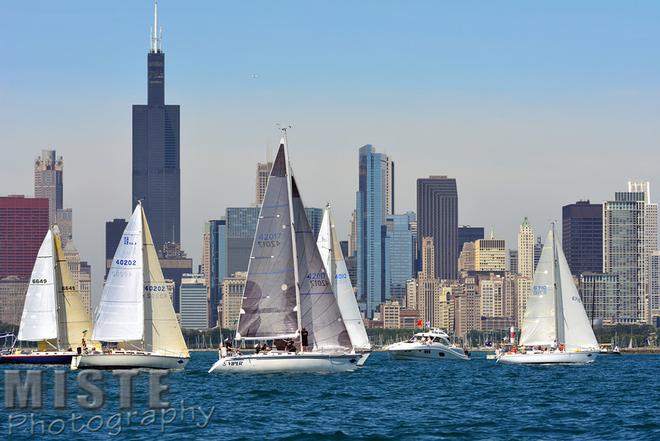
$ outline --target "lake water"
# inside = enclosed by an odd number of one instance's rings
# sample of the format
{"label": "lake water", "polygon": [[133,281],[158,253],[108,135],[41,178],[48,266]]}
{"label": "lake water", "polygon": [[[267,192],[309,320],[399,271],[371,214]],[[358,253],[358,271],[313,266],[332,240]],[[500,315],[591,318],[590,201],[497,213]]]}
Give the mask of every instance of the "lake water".
{"label": "lake water", "polygon": [[[353,373],[325,375],[229,375],[207,374],[207,370],[217,358],[217,353],[194,353],[186,371],[173,374],[163,380],[172,388],[166,396],[172,409],[149,413],[146,371],[135,378],[133,410],[118,409],[118,380],[108,372],[104,373],[103,385],[107,402],[99,412],[81,411],[74,398],[79,392],[75,372],[68,373],[68,409],[53,411],[52,394],[53,384],[52,368],[44,368],[44,407],[39,412],[26,409],[3,412],[0,421],[0,439],[41,439],[89,440],[118,438],[127,439],[226,440],[243,439],[338,440],[526,439],[611,439],[660,440],[660,355],[600,356],[594,364],[586,366],[502,366],[486,360],[484,354],[476,354],[470,362],[447,361],[437,362],[393,361],[384,353],[374,353],[364,368]],[[10,416],[14,426],[9,438]],[[181,419],[181,402],[186,410]],[[2,369],[18,369],[3,364]],[[198,408],[211,417],[203,417]],[[25,417],[25,424],[17,425]]]}

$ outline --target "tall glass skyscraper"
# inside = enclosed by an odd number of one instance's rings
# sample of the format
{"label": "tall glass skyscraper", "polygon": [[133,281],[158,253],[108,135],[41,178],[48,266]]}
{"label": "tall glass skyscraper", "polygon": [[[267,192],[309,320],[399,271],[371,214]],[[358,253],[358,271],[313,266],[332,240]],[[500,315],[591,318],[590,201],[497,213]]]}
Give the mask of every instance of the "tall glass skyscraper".
{"label": "tall glass skyscraper", "polygon": [[385,299],[385,256],[386,216],[393,214],[394,204],[393,198],[394,178],[394,164],[386,154],[377,153],[372,145],[365,145],[359,149],[359,189],[356,195],[357,229],[357,286],[359,299],[365,306],[368,318],[372,318],[374,312]]}
{"label": "tall glass skyscraper", "polygon": [[166,242],[180,243],[180,120],[179,116],[180,110],[179,105],[164,105],[164,53],[162,47],[162,32],[158,27],[157,3],[154,12],[154,25],[152,30],[150,50],[148,54],[148,105],[133,105],[132,194],[131,211],[141,199],[148,220],[155,246],[159,253]]}
{"label": "tall glass skyscraper", "polygon": [[573,274],[578,275],[586,272],[601,273],[603,266],[603,232],[602,227],[603,217],[602,204],[591,204],[588,200],[562,206],[562,247],[568,264]]}
{"label": "tall glass skyscraper", "polygon": [[237,272],[243,272],[247,271],[257,223],[260,211],[260,207],[231,207],[226,209],[226,273],[225,277],[230,276]]}
{"label": "tall glass skyscraper", "polygon": [[386,276],[384,282],[385,296],[385,300],[393,299],[403,303],[406,295],[406,282],[413,277],[413,247],[412,232],[410,226],[410,216],[407,214],[399,215],[387,215],[386,220],[385,255],[385,268]]}

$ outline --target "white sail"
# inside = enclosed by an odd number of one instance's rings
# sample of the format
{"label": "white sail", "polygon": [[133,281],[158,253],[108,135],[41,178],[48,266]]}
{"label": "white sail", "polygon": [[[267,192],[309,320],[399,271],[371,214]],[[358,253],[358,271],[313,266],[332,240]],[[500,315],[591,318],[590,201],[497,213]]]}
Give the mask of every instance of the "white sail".
{"label": "white sail", "polygon": [[39,341],[58,338],[57,303],[55,289],[55,278],[53,250],[53,240],[52,233],[49,228],[40,248],[35,262],[26,296],[17,339],[25,341]]}
{"label": "white sail", "polygon": [[111,342],[142,340],[144,331],[143,278],[142,225],[142,206],[138,204],[133,213],[123,234],[114,256],[102,294],[100,303],[96,313],[93,335],[93,340]]}
{"label": "white sail", "polygon": [[317,245],[333,288],[341,314],[353,347],[360,350],[369,350],[371,347],[348,273],[335,228],[334,222],[329,205],[325,209],[317,241]]}
{"label": "white sail", "polygon": [[580,296],[563,252],[557,240],[558,259],[561,284],[561,290],[563,301],[564,323],[564,330],[565,341],[563,342],[568,350],[585,349],[598,349],[598,343],[586,313]]}
{"label": "white sail", "polygon": [[143,233],[144,281],[144,350],[163,355],[175,355],[188,358],[189,354],[168,292],[166,288],[165,281],[146,218],[143,213]]}
{"label": "white sail", "polygon": [[535,272],[532,289],[528,296],[526,309],[520,337],[520,344],[526,346],[534,346],[539,345],[548,346],[556,343],[555,302],[555,271],[553,234],[551,230],[548,234]]}

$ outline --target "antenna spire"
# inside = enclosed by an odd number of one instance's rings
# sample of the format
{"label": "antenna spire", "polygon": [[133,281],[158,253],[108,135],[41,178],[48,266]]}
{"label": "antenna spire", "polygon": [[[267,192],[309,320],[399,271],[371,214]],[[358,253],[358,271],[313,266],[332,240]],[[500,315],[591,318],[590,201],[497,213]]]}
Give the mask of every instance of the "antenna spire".
{"label": "antenna spire", "polygon": [[154,0],[154,22],[153,26],[151,30],[150,47],[150,52],[155,53],[162,52],[162,27],[160,30],[158,27],[158,1]]}

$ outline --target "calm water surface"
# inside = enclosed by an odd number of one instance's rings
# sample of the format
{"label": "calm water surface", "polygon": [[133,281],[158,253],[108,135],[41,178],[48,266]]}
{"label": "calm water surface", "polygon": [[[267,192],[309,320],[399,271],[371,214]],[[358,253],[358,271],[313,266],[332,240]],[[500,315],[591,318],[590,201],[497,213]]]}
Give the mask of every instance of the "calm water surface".
{"label": "calm water surface", "polygon": [[[207,370],[217,358],[217,353],[195,353],[185,372],[173,374],[163,381],[172,387],[166,396],[173,408],[166,413],[149,414],[147,373],[142,373],[135,379],[133,416],[128,419],[126,410],[118,410],[118,380],[107,372],[102,385],[107,393],[105,406],[99,412],[81,411],[74,398],[80,392],[73,373],[68,374],[69,409],[56,411],[52,407],[52,369],[44,369],[44,409],[33,414],[34,428],[30,422],[30,410],[3,411],[0,420],[0,439],[64,439],[68,440],[123,439],[231,440],[238,439],[341,440],[510,439],[611,439],[660,440],[660,355],[633,355],[601,357],[591,366],[501,366],[486,360],[484,354],[476,354],[472,361],[415,362],[393,361],[384,353],[374,353],[364,368],[349,374],[315,375],[231,375],[207,374]],[[207,426],[202,428],[204,417],[197,411],[194,420],[189,409],[181,419],[181,401],[186,408],[198,406],[207,414],[214,408]],[[24,415],[26,423],[9,431],[10,415],[15,426]],[[71,425],[72,414],[80,418]],[[174,421],[163,425],[163,419]]]}

